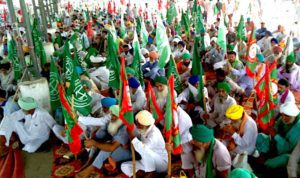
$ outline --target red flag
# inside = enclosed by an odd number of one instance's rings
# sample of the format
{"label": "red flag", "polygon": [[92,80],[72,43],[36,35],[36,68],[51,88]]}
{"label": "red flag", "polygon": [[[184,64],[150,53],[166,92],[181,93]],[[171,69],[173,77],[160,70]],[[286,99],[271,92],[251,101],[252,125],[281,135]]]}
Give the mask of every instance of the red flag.
{"label": "red flag", "polygon": [[160,121],[164,119],[164,116],[157,103],[153,88],[152,87],[149,81],[148,84],[147,101],[149,110],[153,115],[153,116],[155,119],[155,124],[160,122]]}
{"label": "red flag", "polygon": [[68,2],[67,7],[67,11],[69,14],[71,10],[71,6],[70,2]]}
{"label": "red flag", "polygon": [[94,36],[94,32],[92,28],[92,23],[90,20],[87,24],[87,34],[88,38],[93,38]]}
{"label": "red flag", "polygon": [[126,5],[126,4],[125,0],[120,0],[120,2],[122,5]]}
{"label": "red flag", "polygon": [[252,28],[251,34],[248,37],[247,53],[246,60],[247,60],[246,65],[246,72],[249,77],[254,78],[255,76],[255,70],[257,63],[256,55],[257,49],[256,45],[255,28]]}
{"label": "red flag", "polygon": [[162,9],[162,0],[158,0],[158,10],[161,11]]}
{"label": "red flag", "polygon": [[143,11],[141,5],[139,8],[139,16],[142,17]]}
{"label": "red flag", "polygon": [[[170,6],[170,2],[171,1],[167,0],[166,7],[167,10]],[[162,3],[162,2],[161,1],[161,3]]]}
{"label": "red flag", "polygon": [[4,7],[3,14],[3,19],[5,23],[7,20],[7,12],[5,8]]}
{"label": "red flag", "polygon": [[133,111],[131,101],[131,97],[130,97],[128,81],[126,76],[125,65],[125,60],[123,56],[121,59],[121,69],[120,73],[121,77],[121,82],[122,82],[120,91],[121,93],[121,103],[120,101],[121,109],[119,115],[119,117],[123,122],[126,126],[128,130],[130,132],[134,130],[134,122]]}
{"label": "red flag", "polygon": [[70,149],[72,153],[76,155],[80,152],[81,148],[81,144],[80,135],[81,135],[83,131],[81,127],[78,125],[76,116],[72,110],[72,109],[65,97],[64,91],[61,85],[59,84],[58,83],[58,88],[60,99],[62,106],[63,114],[65,118],[66,122],[67,131],[66,132],[68,138],[69,146]]}
{"label": "red flag", "polygon": [[0,4],[6,4],[6,1],[2,0],[0,0]]}
{"label": "red flag", "polygon": [[109,1],[107,9],[107,12],[112,15],[114,10],[113,9],[111,3],[111,1]]}
{"label": "red flag", "polygon": [[117,10],[116,5],[114,0],[113,5],[114,5],[113,10],[114,14],[117,14],[117,12],[116,8]]}

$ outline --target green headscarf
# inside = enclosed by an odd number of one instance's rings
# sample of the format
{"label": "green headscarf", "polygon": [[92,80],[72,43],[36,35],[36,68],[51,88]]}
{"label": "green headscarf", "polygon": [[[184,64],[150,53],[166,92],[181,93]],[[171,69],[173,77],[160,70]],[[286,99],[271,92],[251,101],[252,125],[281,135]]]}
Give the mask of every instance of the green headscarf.
{"label": "green headscarf", "polygon": [[218,83],[217,84],[217,89],[223,89],[228,93],[230,93],[231,89],[230,85],[226,82],[220,82]]}
{"label": "green headscarf", "polygon": [[235,169],[230,173],[228,178],[255,178],[257,177],[253,174],[255,173],[253,173],[248,170],[241,168],[237,168]]}

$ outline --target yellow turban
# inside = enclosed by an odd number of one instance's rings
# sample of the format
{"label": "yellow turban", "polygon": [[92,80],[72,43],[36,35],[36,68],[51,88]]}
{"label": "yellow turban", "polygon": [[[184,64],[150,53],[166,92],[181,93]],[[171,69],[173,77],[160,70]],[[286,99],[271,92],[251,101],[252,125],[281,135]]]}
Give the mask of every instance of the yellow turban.
{"label": "yellow turban", "polygon": [[226,117],[232,120],[237,120],[241,119],[243,115],[244,109],[242,106],[238,105],[233,105],[229,107],[226,111]]}

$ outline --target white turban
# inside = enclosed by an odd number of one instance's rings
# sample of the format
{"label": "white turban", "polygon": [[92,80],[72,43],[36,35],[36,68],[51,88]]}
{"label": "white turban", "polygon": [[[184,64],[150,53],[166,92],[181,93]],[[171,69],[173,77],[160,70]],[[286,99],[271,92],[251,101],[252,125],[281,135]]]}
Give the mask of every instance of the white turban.
{"label": "white turban", "polygon": [[288,102],[283,104],[280,106],[280,113],[282,113],[288,116],[295,117],[299,114],[300,111],[299,110],[296,104],[292,102]]}

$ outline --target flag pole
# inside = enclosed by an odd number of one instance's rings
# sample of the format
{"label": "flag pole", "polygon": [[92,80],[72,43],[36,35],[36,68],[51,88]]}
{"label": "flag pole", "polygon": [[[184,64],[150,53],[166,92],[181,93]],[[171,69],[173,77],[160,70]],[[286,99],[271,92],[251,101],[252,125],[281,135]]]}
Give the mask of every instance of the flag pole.
{"label": "flag pole", "polygon": [[135,151],[132,143],[130,143],[131,147],[132,159],[132,164],[133,178],[136,178],[136,166]]}
{"label": "flag pole", "polygon": [[[168,154],[168,173],[167,177],[170,178],[171,178],[171,174],[172,170],[171,165],[172,165],[171,160],[171,155],[172,157],[171,152],[168,148],[167,152]],[[168,144],[171,145],[171,140],[169,137],[168,142]]]}

